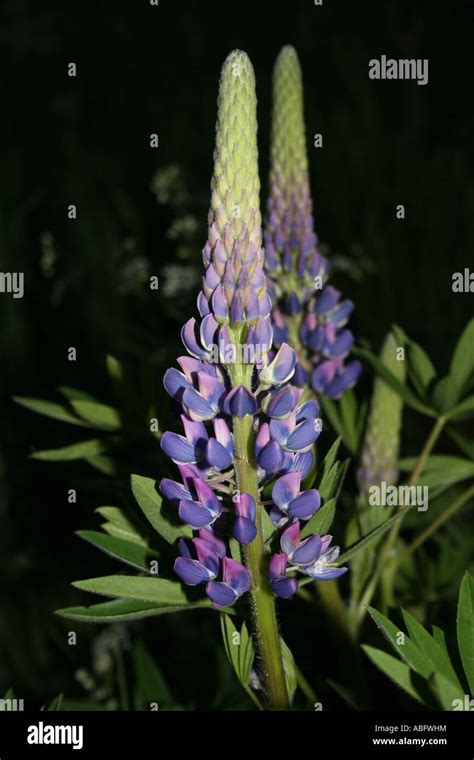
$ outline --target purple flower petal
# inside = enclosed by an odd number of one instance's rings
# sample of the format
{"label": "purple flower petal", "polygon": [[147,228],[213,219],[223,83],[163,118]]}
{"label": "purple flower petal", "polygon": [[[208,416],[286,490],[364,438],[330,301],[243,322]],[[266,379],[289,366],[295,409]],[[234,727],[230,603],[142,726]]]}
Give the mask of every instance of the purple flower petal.
{"label": "purple flower petal", "polygon": [[324,288],[320,294],[315,307],[315,312],[320,315],[324,314],[334,307],[337,303],[340,297],[340,292],[336,290],[333,286],[328,285]]}
{"label": "purple flower petal", "polygon": [[246,387],[241,385],[231,391],[227,396],[224,403],[224,408],[227,414],[241,418],[250,415],[254,415],[257,409],[257,404],[255,396]]}
{"label": "purple flower petal", "polygon": [[235,521],[232,530],[233,537],[242,545],[248,545],[254,540],[257,534],[257,529],[255,523],[249,519],[244,517],[238,517]]}
{"label": "purple flower petal", "polygon": [[284,553],[277,553],[272,556],[269,563],[268,572],[268,576],[271,581],[285,576],[287,564],[287,555]]}
{"label": "purple flower petal", "polygon": [[209,573],[210,579],[214,579],[217,575],[219,571],[219,566],[220,564],[218,555],[213,550],[210,544],[206,541],[199,538],[196,538],[192,540],[196,551],[198,561],[204,566]]}
{"label": "purple flower petal", "polygon": [[298,581],[294,578],[280,578],[282,579],[277,579],[271,582],[272,588],[276,596],[285,599],[289,599],[294,596],[298,589]]}
{"label": "purple flower petal", "polygon": [[296,354],[294,350],[284,342],[280,347],[275,357],[271,363],[260,372],[260,380],[262,384],[267,385],[281,384],[290,379],[294,371],[296,364]]}
{"label": "purple flower petal", "polygon": [[215,576],[200,563],[199,561],[183,557],[178,557],[175,561],[174,566],[174,570],[181,580],[188,585],[194,586],[202,583],[206,583]]}
{"label": "purple flower petal", "polygon": [[232,464],[232,456],[227,449],[214,438],[210,438],[206,446],[205,453],[205,458],[209,465],[219,470],[224,470]]}
{"label": "purple flower petal", "polygon": [[174,462],[182,464],[196,463],[199,459],[199,456],[194,445],[182,436],[171,432],[165,432],[162,437],[160,443],[161,447],[165,454],[171,458]]}
{"label": "purple flower petal", "polygon": [[225,556],[226,552],[226,546],[224,542],[217,537],[213,531],[206,528],[202,528],[199,532],[199,536],[201,540],[207,543],[215,554],[221,559]]}
{"label": "purple flower petal", "polygon": [[297,471],[294,471],[279,478],[275,483],[272,490],[272,499],[274,503],[284,511],[286,511],[291,501],[296,497],[299,492],[301,483],[301,473]]}
{"label": "purple flower petal", "polygon": [[290,414],[295,408],[302,394],[302,390],[299,390],[291,386],[288,386],[272,395],[267,396],[264,409],[267,416],[275,418],[283,418]]}
{"label": "purple flower petal", "polygon": [[216,415],[217,411],[200,393],[193,388],[189,387],[185,391],[182,398],[183,405],[189,417],[196,421],[205,421],[213,419]]}
{"label": "purple flower petal", "polygon": [[234,603],[238,597],[235,591],[226,584],[221,582],[212,581],[207,584],[206,593],[213,603],[213,606],[220,608],[228,606]]}
{"label": "purple flower petal", "polygon": [[280,540],[280,545],[282,550],[286,555],[290,555],[297,549],[300,544],[300,525],[298,521],[293,522],[283,533]]}
{"label": "purple flower petal", "polygon": [[159,488],[164,497],[172,503],[178,505],[180,500],[187,499],[191,499],[191,494],[188,488],[182,484],[171,480],[167,478],[163,478],[160,483]]}
{"label": "purple flower petal", "polygon": [[296,565],[309,565],[316,561],[320,554],[321,548],[321,537],[318,535],[313,535],[303,541],[297,549],[295,549],[291,558],[291,562]]}
{"label": "purple flower petal", "polygon": [[220,514],[221,510],[221,503],[213,490],[207,482],[199,478],[195,478],[193,483],[196,491],[199,502],[214,515]]}
{"label": "purple flower petal", "polygon": [[316,489],[311,489],[301,493],[291,502],[288,508],[288,514],[292,517],[306,519],[312,516],[320,507],[321,501],[319,493]]}
{"label": "purple flower petal", "polygon": [[217,518],[206,508],[196,502],[188,500],[184,500],[180,502],[179,509],[179,515],[182,521],[190,525],[193,529],[197,529],[205,527],[211,524]]}
{"label": "purple flower petal", "polygon": [[185,347],[191,355],[197,358],[206,358],[207,353],[200,344],[198,337],[197,321],[193,318],[186,322],[181,331],[181,338]]}
{"label": "purple flower petal", "polygon": [[180,401],[185,390],[192,387],[184,375],[175,368],[169,368],[165,374],[163,380],[163,384],[168,394],[173,398]]}
{"label": "purple flower petal", "polygon": [[251,586],[251,580],[248,570],[240,563],[230,558],[226,557],[223,560],[223,581],[229,585],[236,593],[239,596],[248,591]]}
{"label": "purple flower petal", "polygon": [[268,473],[271,474],[278,472],[281,466],[283,459],[283,452],[279,444],[275,441],[270,441],[260,452],[257,457],[259,466]]}
{"label": "purple flower petal", "polygon": [[316,419],[308,419],[298,425],[288,438],[284,447],[291,451],[303,451],[312,445],[320,435],[321,430],[320,425],[320,421]]}
{"label": "purple flower petal", "polygon": [[304,572],[311,577],[316,580],[331,580],[339,577],[346,573],[348,569],[347,567],[337,568],[333,568],[329,567],[319,571],[313,567],[309,566],[311,567],[305,568]]}

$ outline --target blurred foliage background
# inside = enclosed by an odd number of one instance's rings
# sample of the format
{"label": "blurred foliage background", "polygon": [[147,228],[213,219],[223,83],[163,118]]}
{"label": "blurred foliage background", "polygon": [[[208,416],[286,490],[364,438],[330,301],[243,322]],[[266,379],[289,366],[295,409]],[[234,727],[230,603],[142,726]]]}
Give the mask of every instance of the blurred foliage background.
{"label": "blurred foliage background", "polygon": [[[470,5],[390,0],[315,4],[310,0],[289,3],[234,1],[209,2],[160,0],[159,6],[123,0],[70,3],[4,0],[0,9],[0,56],[3,85],[2,168],[0,175],[0,270],[25,273],[25,298],[0,295],[1,396],[0,511],[0,693],[11,687],[32,706],[40,706],[61,692],[74,702],[87,699],[111,709],[142,704],[132,695],[151,651],[163,678],[164,704],[185,707],[218,707],[226,695],[227,705],[248,706],[245,695],[236,688],[219,643],[218,623],[194,612],[193,627],[172,616],[117,632],[104,644],[104,629],[81,627],[76,648],[67,645],[68,625],[53,618],[53,610],[80,601],[69,581],[108,573],[112,562],[78,541],[73,531],[94,525],[93,509],[127,493],[129,472],[158,477],[163,466],[157,442],[138,433],[154,412],[165,427],[167,406],[160,386],[163,372],[179,353],[179,329],[185,317],[193,313],[205,238],[219,71],[228,52],[237,46],[249,52],[257,74],[262,185],[265,191],[269,148],[271,68],[282,44],[295,44],[303,65],[308,143],[316,132],[323,134],[324,148],[309,150],[317,231],[336,269],[335,283],[356,303],[353,331],[377,348],[392,322],[400,323],[442,369],[472,311],[472,294],[452,294],[451,275],[469,266],[474,248],[473,111],[466,89],[471,60]],[[86,463],[43,464],[28,457],[36,449],[52,448],[80,439],[75,431],[13,405],[12,395],[53,397],[57,385],[87,389],[107,403],[114,395],[105,367],[107,353],[119,357],[128,373],[127,409],[136,431],[119,457],[119,475],[114,481],[93,471]],[[383,54],[396,58],[429,58],[429,84],[424,87],[412,82],[375,82],[368,79],[368,61]],[[298,600],[288,612],[288,639],[310,642],[318,635],[318,620],[301,617]],[[331,659],[308,644],[300,666],[311,681],[330,667]],[[407,451],[415,452],[426,423],[415,418],[405,431]],[[67,205],[77,205],[77,221],[67,220]],[[86,679],[98,666],[100,689]],[[406,206],[406,220],[396,220],[396,205]],[[151,275],[159,276],[159,292],[149,290]],[[66,360],[69,346],[77,347],[77,362]],[[66,501],[69,488],[77,488],[77,504]],[[159,133],[159,149],[150,148],[150,133]],[[77,77],[66,76],[69,62],[77,63]],[[111,690],[102,682],[115,673]],[[182,677],[193,668],[193,680]]]}

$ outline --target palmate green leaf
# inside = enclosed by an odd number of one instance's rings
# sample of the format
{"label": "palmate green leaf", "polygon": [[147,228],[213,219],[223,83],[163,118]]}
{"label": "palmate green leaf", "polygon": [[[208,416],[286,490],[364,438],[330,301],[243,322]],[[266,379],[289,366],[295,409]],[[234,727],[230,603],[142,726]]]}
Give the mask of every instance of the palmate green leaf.
{"label": "palmate green leaf", "polygon": [[192,532],[188,525],[182,524],[176,525],[171,522],[164,513],[163,508],[163,499],[156,489],[156,482],[152,479],[136,475],[131,475],[131,485],[133,494],[139,506],[152,526],[159,534],[164,539],[170,544],[174,544],[177,539],[184,536],[188,537],[192,537]]}
{"label": "palmate green leaf", "polygon": [[408,636],[404,634],[403,644],[397,642],[401,632],[396,625],[391,622],[388,618],[374,608],[369,607],[369,613],[378,627],[402,659],[422,677],[427,678],[430,676],[434,669],[430,662],[416,644],[410,640]]}
{"label": "palmate green leaf", "polygon": [[[465,480],[474,477],[474,462],[458,457],[439,455],[431,455],[428,460],[418,480],[417,484],[429,487],[439,493],[438,487],[441,486],[443,491],[454,484]],[[417,458],[407,458],[399,461],[399,467],[401,471],[411,472],[416,464]]]}
{"label": "palmate green leaf", "polygon": [[329,530],[334,519],[336,510],[336,500],[333,498],[324,504],[311,518],[305,525],[301,533],[301,540],[313,534],[325,535]]}
{"label": "palmate green leaf", "polygon": [[413,683],[412,672],[410,667],[391,655],[367,645],[362,645],[363,649],[371,661],[395,683],[399,686],[414,699],[422,703],[425,702]]}
{"label": "palmate green leaf", "polygon": [[474,579],[469,573],[465,573],[460,590],[457,614],[457,637],[460,655],[471,695],[474,695]]}
{"label": "palmate green leaf", "polygon": [[102,441],[98,439],[92,439],[60,448],[48,450],[37,451],[30,455],[32,458],[43,461],[71,461],[85,459],[104,453],[108,450],[108,445],[107,441]]}
{"label": "palmate green leaf", "polygon": [[115,431],[120,429],[121,425],[120,415],[116,409],[107,405],[95,401],[71,399],[71,405],[78,415],[84,420],[91,425],[102,430]]}
{"label": "palmate green leaf", "polygon": [[338,559],[337,564],[338,566],[352,559],[355,555],[364,550],[378,539],[386,532],[411,509],[411,507],[407,507],[400,510],[393,516],[384,522],[347,549]]}
{"label": "palmate green leaf", "polygon": [[190,603],[186,605],[160,605],[155,603],[120,599],[113,600],[89,606],[65,608],[56,612],[59,616],[79,622],[100,623],[112,623],[133,621],[173,613],[203,608],[210,609],[208,604]]}
{"label": "palmate green leaf", "polygon": [[426,404],[419,400],[415,394],[390,371],[376,355],[366,349],[358,348],[353,348],[354,355],[366,361],[376,372],[405,402],[409,406],[420,413],[432,417],[437,417],[436,411]]}
{"label": "palmate green leaf", "polygon": [[447,408],[450,409],[454,406],[468,389],[473,378],[474,374],[474,319],[471,319],[462,334],[455,348],[451,362],[449,374],[449,384],[447,392]]}
{"label": "palmate green leaf", "polygon": [[413,616],[407,610],[402,610],[403,616],[412,640],[416,643],[425,656],[430,661],[434,671],[439,673],[445,678],[449,680],[457,689],[463,693],[463,691],[449,658],[444,650],[437,642]]}
{"label": "palmate green leaf", "polygon": [[159,559],[159,553],[141,544],[139,544],[99,532],[85,530],[76,532],[78,536],[112,557],[140,570],[150,573],[150,565],[151,561]]}
{"label": "palmate green leaf", "polygon": [[111,506],[102,506],[94,510],[106,520],[101,526],[104,531],[110,535],[146,547],[149,543],[137,527],[120,508]]}
{"label": "palmate green leaf", "polygon": [[77,426],[91,428],[89,424],[74,415],[64,407],[59,404],[52,402],[34,398],[14,396],[13,399],[15,402],[29,410],[50,418],[76,425]]}

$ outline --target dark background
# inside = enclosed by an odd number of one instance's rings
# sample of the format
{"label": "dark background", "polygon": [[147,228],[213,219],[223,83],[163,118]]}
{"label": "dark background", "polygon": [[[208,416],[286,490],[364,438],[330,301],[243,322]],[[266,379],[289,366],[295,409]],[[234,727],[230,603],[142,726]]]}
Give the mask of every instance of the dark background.
{"label": "dark background", "polygon": [[[376,347],[394,321],[427,349],[441,371],[445,370],[456,338],[472,313],[472,294],[452,294],[451,277],[473,263],[474,229],[472,166],[472,9],[468,2],[329,2],[316,8],[311,0],[276,2],[160,0],[158,8],[144,0],[38,2],[5,0],[0,5],[0,66],[2,85],[0,200],[0,269],[25,273],[25,298],[0,297],[1,400],[0,608],[0,693],[13,684],[18,694],[39,705],[61,691],[81,696],[73,671],[87,660],[94,629],[83,630],[77,649],[65,646],[66,625],[53,618],[54,609],[83,601],[69,586],[71,580],[115,571],[115,566],[74,538],[73,531],[97,524],[92,512],[114,489],[84,464],[43,464],[27,458],[33,450],[63,445],[80,438],[75,430],[33,415],[11,402],[13,394],[55,398],[55,387],[68,383],[110,402],[111,391],[104,367],[107,352],[120,357],[128,368],[137,401],[161,405],[161,377],[179,353],[179,326],[194,310],[201,250],[204,243],[220,67],[232,48],[244,48],[253,62],[257,76],[262,186],[265,192],[268,167],[272,64],[283,43],[296,46],[304,73],[306,118],[309,146],[315,133],[323,133],[324,149],[309,151],[317,231],[336,267],[335,283],[356,303],[353,331]],[[211,679],[183,684],[182,675],[193,663],[192,637],[175,622],[168,620],[146,627],[163,670],[183,703],[209,706],[219,689]],[[383,54],[396,58],[429,58],[429,83],[368,80],[368,61]],[[128,471],[160,476],[159,449],[150,445],[144,452],[132,447],[123,462],[123,489]],[[195,617],[200,659],[212,658],[219,631]],[[147,285],[149,274],[160,275],[160,292],[152,294]],[[170,646],[181,654],[178,678],[169,657]],[[66,493],[72,486],[79,489],[78,505],[67,504]],[[77,204],[78,220],[67,220],[67,205]],[[77,347],[78,362],[67,362],[67,347]],[[406,206],[406,220],[395,219],[395,206]],[[317,652],[307,665],[317,670],[323,658]],[[159,133],[159,149],[150,149],[149,135]],[[69,62],[77,63],[77,78],[66,76]],[[176,179],[166,185],[170,165]]]}

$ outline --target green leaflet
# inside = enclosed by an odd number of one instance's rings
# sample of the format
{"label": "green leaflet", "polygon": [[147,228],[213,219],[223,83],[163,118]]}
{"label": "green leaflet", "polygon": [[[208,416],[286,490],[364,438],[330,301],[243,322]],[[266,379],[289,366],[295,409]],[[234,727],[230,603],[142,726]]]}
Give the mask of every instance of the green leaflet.
{"label": "green leaflet", "polygon": [[83,427],[90,427],[89,424],[74,415],[64,407],[56,403],[34,398],[26,397],[18,397],[16,396],[12,398],[15,402],[29,410],[50,418]]}
{"label": "green leaflet", "polygon": [[291,703],[292,701],[298,685],[297,671],[293,655],[291,651],[283,639],[280,636],[280,641],[282,652],[283,664],[289,698]]}
{"label": "green leaflet", "polygon": [[447,403],[449,410],[454,406],[468,389],[473,378],[474,372],[474,319],[471,319],[462,333],[456,346],[452,358],[448,377],[449,383],[447,394]]}
{"label": "green leaflet", "polygon": [[134,710],[149,710],[152,703],[157,703],[160,709],[173,705],[174,701],[167,684],[157,664],[141,640],[137,640],[134,645],[133,652],[133,659],[135,676],[134,693]]}
{"label": "green leaflet", "polygon": [[[149,602],[154,602],[161,606],[175,606],[188,605],[190,602],[179,582],[160,578],[118,575],[112,575],[75,582],[71,585],[81,590],[112,597]],[[211,607],[210,600],[199,604],[199,606]]]}
{"label": "green leaflet", "polygon": [[249,681],[252,667],[255,657],[255,653],[252,639],[248,632],[245,622],[243,622],[240,631],[237,628],[227,613],[221,612],[220,618],[222,635],[224,643],[224,647],[229,661],[233,668],[241,684],[254,703],[261,709],[260,702],[250,687]]}
{"label": "green leaflet", "polygon": [[363,649],[372,662],[393,681],[412,697],[416,700],[423,703],[423,698],[422,698],[413,682],[412,672],[409,666],[401,662],[396,658],[382,651],[366,645],[362,645]]}
{"label": "green leaflet", "polygon": [[76,400],[71,400],[71,405],[80,417],[88,423],[100,429],[111,431],[120,430],[121,424],[120,415],[116,409],[107,405],[95,401],[83,400]]}
{"label": "green leaflet", "polygon": [[434,671],[438,672],[457,686],[461,691],[461,686],[450,661],[443,650],[435,640],[416,619],[407,610],[402,610],[404,619],[412,639],[424,653],[427,659],[430,661]]}
{"label": "green leaflet", "polygon": [[209,605],[196,603],[185,605],[159,605],[155,603],[120,599],[89,606],[65,608],[56,612],[59,616],[79,622],[100,623],[107,623],[126,622],[167,614],[202,608],[210,609]]}
{"label": "green leaflet", "polygon": [[193,534],[191,530],[187,525],[181,524],[174,525],[163,512],[163,499],[156,489],[156,483],[153,479],[147,478],[137,475],[132,475],[131,480],[132,492],[138,504],[148,520],[153,527],[169,544],[173,544],[177,539],[185,536],[189,537]]}
{"label": "green leaflet", "polygon": [[108,442],[97,439],[90,440],[56,449],[38,451],[31,454],[32,458],[43,461],[70,461],[90,458],[103,453],[108,450]]}
{"label": "green leaflet", "polygon": [[398,629],[399,628],[381,613],[374,609],[369,607],[369,612],[375,623],[403,660],[422,677],[427,678],[432,674],[434,669],[430,662],[419,647],[411,641],[409,637]]}
{"label": "green leaflet", "polygon": [[462,662],[471,694],[474,695],[474,578],[467,572],[462,581],[459,597],[457,615],[457,639]]}
{"label": "green leaflet", "polygon": [[101,524],[102,529],[110,535],[137,544],[144,546],[148,544],[147,540],[142,534],[139,529],[120,508],[109,506],[102,506],[94,510],[99,514],[108,522]]}
{"label": "green leaflet", "polygon": [[92,544],[110,556],[115,558],[137,569],[150,573],[150,561],[159,559],[159,554],[155,551],[142,544],[139,544],[110,535],[94,531],[79,531],[75,534]]}

